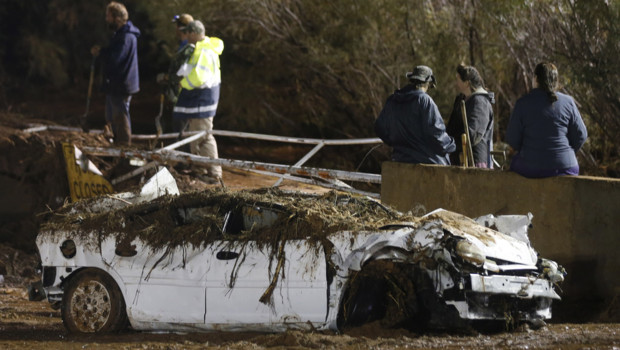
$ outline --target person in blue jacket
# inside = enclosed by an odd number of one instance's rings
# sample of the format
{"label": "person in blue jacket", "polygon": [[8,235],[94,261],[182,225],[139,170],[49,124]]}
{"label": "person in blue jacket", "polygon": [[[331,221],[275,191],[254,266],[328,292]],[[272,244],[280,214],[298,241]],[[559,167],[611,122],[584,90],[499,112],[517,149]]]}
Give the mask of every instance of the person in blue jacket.
{"label": "person in blue jacket", "polygon": [[123,145],[130,145],[132,132],[129,108],[132,95],[139,91],[139,81],[137,41],[141,31],[128,20],[128,12],[123,4],[112,1],[107,5],[105,20],[114,33],[107,47],[101,48],[97,45],[93,46],[91,53],[95,56],[101,56],[103,63],[103,84],[102,89],[106,96],[106,104],[105,115],[107,127],[111,126],[114,136],[114,142]]}
{"label": "person in blue jacket", "polygon": [[579,175],[579,168],[576,153],[583,145],[587,139],[587,130],[573,98],[558,91],[558,71],[554,64],[545,62],[537,65],[535,69],[534,87],[530,92],[519,99],[515,105],[507,128],[506,141],[517,153],[513,157],[510,170],[530,178],[539,178],[563,175]]}
{"label": "person in blue jacket", "polygon": [[445,125],[438,109],[432,98],[426,93],[429,88],[434,88],[436,84],[431,68],[422,65],[415,67],[414,72],[410,72],[405,75],[409,80],[409,84],[393,93],[387,100],[374,125],[377,136],[382,139],[384,143],[393,148],[392,160],[398,162],[450,165],[448,154],[455,151],[456,147],[454,139],[447,134]]}

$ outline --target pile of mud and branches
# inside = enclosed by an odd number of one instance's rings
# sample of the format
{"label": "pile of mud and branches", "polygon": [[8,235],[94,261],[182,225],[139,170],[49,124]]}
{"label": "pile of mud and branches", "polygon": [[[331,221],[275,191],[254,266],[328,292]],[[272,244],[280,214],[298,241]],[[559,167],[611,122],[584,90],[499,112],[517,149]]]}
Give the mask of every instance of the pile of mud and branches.
{"label": "pile of mud and branches", "polygon": [[[34,126],[56,126],[53,121],[29,118],[23,115],[14,113],[0,113],[0,194],[0,243],[5,243],[27,252],[37,251],[34,242],[44,213],[61,207],[71,200],[65,162],[62,149],[62,143],[72,144],[79,148],[86,146],[107,148],[113,146],[103,134],[95,132],[54,130],[29,131]],[[107,179],[113,178],[134,169],[126,161],[116,158],[88,157]],[[176,173],[172,166],[169,170],[174,173],[179,188],[183,191],[190,191],[201,187],[187,175]],[[138,189],[143,178],[135,177],[115,185],[115,191],[134,191]],[[132,148],[150,147],[149,145],[137,143]]]}
{"label": "pile of mud and branches", "polygon": [[251,239],[260,243],[269,244],[287,240],[305,239],[311,242],[322,242],[330,234],[341,230],[356,231],[373,229],[398,221],[417,221],[415,217],[395,211],[373,200],[332,191],[322,195],[305,194],[298,192],[287,192],[277,189],[264,189],[232,192],[222,187],[209,190],[184,194],[177,196],[164,196],[146,203],[128,206],[105,212],[93,212],[93,199],[65,206],[49,215],[49,219],[41,229],[48,232],[72,231],[83,241],[96,243],[110,236],[119,241],[130,241],[137,238],[156,249],[190,244],[198,248],[216,240],[227,239],[226,235],[222,236],[225,217],[228,213],[240,210],[242,206],[253,205],[276,210],[282,214],[272,224],[257,228],[251,227],[234,236],[235,240]]}
{"label": "pile of mud and branches", "polygon": [[0,200],[0,242],[8,242],[21,249],[28,251],[34,251],[34,238],[37,232],[40,219],[37,214],[52,209],[62,206],[68,198],[69,192],[68,183],[65,170],[65,164],[61,150],[61,142],[68,142],[78,145],[103,146],[109,144],[102,136],[85,133],[57,132],[48,132],[28,133],[23,131],[34,123],[44,123],[37,120],[27,119],[20,114],[0,114],[0,192],[3,196]]}

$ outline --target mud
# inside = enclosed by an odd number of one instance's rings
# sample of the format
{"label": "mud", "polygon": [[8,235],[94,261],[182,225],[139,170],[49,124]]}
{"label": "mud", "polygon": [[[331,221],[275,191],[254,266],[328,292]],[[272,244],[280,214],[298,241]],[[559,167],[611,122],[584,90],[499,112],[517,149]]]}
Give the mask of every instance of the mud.
{"label": "mud", "polygon": [[158,334],[127,331],[119,334],[97,335],[69,335],[63,326],[59,311],[53,310],[46,301],[36,302],[28,301],[25,285],[27,279],[20,278],[0,284],[0,349],[7,349],[204,349],[383,349],[589,349],[620,349],[620,324],[550,324],[536,331],[524,327],[510,332],[487,332],[473,331],[454,333],[435,332],[431,333],[410,331],[403,329],[386,329],[375,323],[356,328],[348,329],[345,333],[289,331],[281,334],[255,333],[174,333]]}

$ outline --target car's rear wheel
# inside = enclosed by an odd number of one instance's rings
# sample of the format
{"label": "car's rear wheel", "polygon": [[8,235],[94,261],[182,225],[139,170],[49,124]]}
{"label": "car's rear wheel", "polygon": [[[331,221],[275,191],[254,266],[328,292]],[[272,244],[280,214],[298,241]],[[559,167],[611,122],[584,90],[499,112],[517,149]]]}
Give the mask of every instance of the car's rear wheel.
{"label": "car's rear wheel", "polygon": [[127,327],[127,319],[124,301],[117,285],[109,275],[96,270],[85,270],[80,272],[69,281],[64,290],[61,311],[63,322],[65,326],[70,332],[83,333],[108,332],[118,331]]}

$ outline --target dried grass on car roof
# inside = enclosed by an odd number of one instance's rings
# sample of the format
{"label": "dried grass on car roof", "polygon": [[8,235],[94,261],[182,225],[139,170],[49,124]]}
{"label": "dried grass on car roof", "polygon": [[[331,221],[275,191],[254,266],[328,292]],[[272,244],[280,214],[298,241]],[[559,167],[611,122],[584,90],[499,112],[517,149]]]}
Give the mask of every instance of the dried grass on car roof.
{"label": "dried grass on car roof", "polygon": [[[43,226],[43,230],[51,232],[70,230],[85,241],[94,240],[95,244],[107,237],[112,236],[119,240],[131,240],[138,238],[155,248],[173,247],[188,243],[198,247],[217,240],[230,238],[221,235],[225,214],[247,204],[252,204],[280,209],[287,213],[272,225],[268,227],[245,233],[236,239],[252,239],[260,243],[276,245],[278,241],[290,239],[306,239],[310,242],[323,241],[329,234],[343,230],[355,231],[370,230],[392,223],[406,221],[415,222],[417,218],[399,213],[371,199],[332,191],[321,195],[315,195],[296,192],[287,192],[277,189],[263,189],[233,192],[220,188],[200,192],[196,192],[175,196],[164,196],[149,202],[101,213],[92,212],[89,205],[92,201],[83,201],[63,207],[54,213],[52,218]],[[200,221],[180,225],[177,212],[183,208],[201,207],[205,208]]]}

